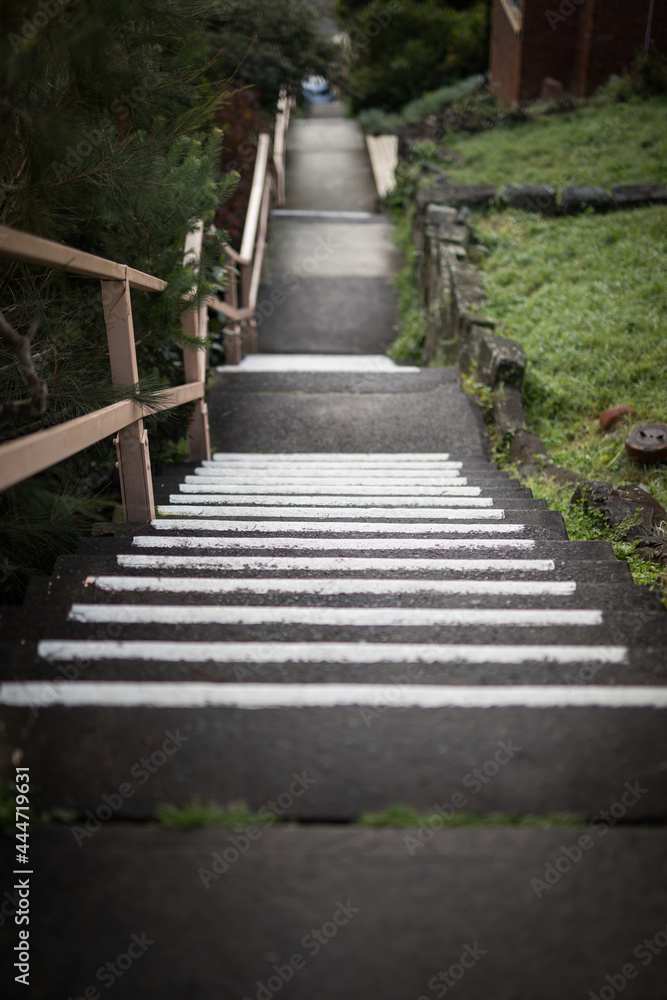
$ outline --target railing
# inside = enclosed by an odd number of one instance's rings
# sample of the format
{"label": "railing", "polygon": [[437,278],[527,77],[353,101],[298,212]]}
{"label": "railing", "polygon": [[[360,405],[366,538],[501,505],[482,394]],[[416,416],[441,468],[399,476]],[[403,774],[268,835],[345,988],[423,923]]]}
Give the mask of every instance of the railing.
{"label": "railing", "polygon": [[[155,516],[148,436],[143,424],[144,409],[138,402],[128,399],[55,426],[0,444],[0,492],[74,455],[114,433],[125,521],[146,522]],[[183,331],[202,340],[207,340],[209,305],[232,321],[225,333],[226,363],[239,363],[243,354],[256,351],[256,307],[267,242],[268,220],[272,199],[285,203],[285,138],[293,102],[283,93],[279,102],[275,130],[273,156],[275,178],[268,166],[271,138],[268,133],[261,133],[240,254],[225,246],[227,279],[224,302],[216,297],[185,311],[182,318]],[[163,291],[167,282],[116,262],[10,228],[0,226],[0,256],[100,280],[113,385],[122,388],[139,386],[130,290]],[[211,458],[207,408],[205,403],[206,355],[205,349],[183,348],[185,384],[164,391],[151,410],[166,410],[195,400],[195,410],[188,429],[189,457],[192,462]],[[186,237],[184,261],[199,266],[204,224]]]}
{"label": "railing", "polygon": [[521,0],[501,0],[501,4],[504,10],[508,20],[515,34],[520,34],[522,26],[522,5]]}
{"label": "railing", "polygon": [[[128,399],[52,427],[0,444],[0,492],[66,459],[115,433],[115,439],[125,520],[145,522],[155,516],[148,438],[143,422],[144,410],[138,402]],[[6,227],[0,227],[0,256],[63,270],[68,273],[100,280],[113,386],[122,387],[137,386],[139,382],[135,345],[130,290],[161,291],[167,287],[165,281],[122,264],[73,249],[67,246]],[[184,349],[184,360],[186,384],[165,390],[154,409],[163,410],[196,400],[197,406],[189,431],[191,461],[198,461],[210,457],[205,403],[204,350]],[[200,319],[200,310],[192,309],[185,313],[183,323],[187,332],[206,337],[205,326]],[[186,255],[201,242],[201,226],[199,232],[190,236],[186,245]]]}
{"label": "railing", "polygon": [[227,364],[238,364],[244,355],[257,352],[257,339],[255,314],[267,243],[268,222],[273,200],[280,206],[285,202],[285,164],[286,136],[294,100],[283,92],[278,104],[273,145],[273,161],[275,174],[268,168],[271,140],[269,133],[260,133],[250,198],[246,216],[240,253],[226,244],[225,249],[227,260],[224,266],[227,276],[224,302],[217,297],[210,298],[208,304],[232,322],[227,324],[224,336],[225,360]]}

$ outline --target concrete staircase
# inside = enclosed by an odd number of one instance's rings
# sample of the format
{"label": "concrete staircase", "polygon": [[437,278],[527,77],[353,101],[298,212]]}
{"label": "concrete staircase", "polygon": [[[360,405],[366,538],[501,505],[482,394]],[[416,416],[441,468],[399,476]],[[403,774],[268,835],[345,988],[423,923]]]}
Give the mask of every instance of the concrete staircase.
{"label": "concrete staircase", "polygon": [[[154,480],[160,515],[150,524],[118,526],[59,560],[52,577],[34,581],[23,608],[2,611],[2,760],[19,751],[30,770],[32,807],[53,820],[31,832],[31,998],[139,998],[210,1000],[367,1000],[421,1000],[450,995],[471,1000],[569,1000],[574,997],[664,999],[667,763],[666,613],[655,597],[634,582],[607,543],[568,541],[561,518],[488,461],[482,424],[454,369],[405,370],[372,358],[390,337],[389,256],[367,286],[351,282],[346,250],[335,267],[300,285],[306,305],[322,297],[317,338],[302,324],[290,344],[300,354],[276,360],[289,314],[276,312],[259,337],[265,356],[221,373],[208,401],[217,452],[212,462],[168,471]],[[242,803],[266,822],[176,831],[155,823],[159,805],[186,808],[194,802]],[[354,343],[342,308],[348,289],[366,300],[373,286],[384,318]],[[0,907],[4,983],[14,984],[17,898],[9,877]],[[351,125],[331,118],[297,130],[292,155],[323,134],[322,171]],[[344,236],[359,259],[384,237],[385,223],[328,219],[326,226],[358,227]],[[361,816],[401,806],[432,819],[395,828],[361,825]],[[303,217],[281,216],[283,246],[293,255]],[[345,208],[345,184],[327,186],[329,212]],[[268,273],[265,301],[281,286],[278,255]],[[0,841],[4,873],[15,869],[13,843]],[[348,142],[360,170],[357,138]]]}
{"label": "concrete staircase", "polygon": [[[78,556],[62,558],[52,579],[35,582],[25,608],[5,623],[4,743],[24,750],[38,811],[70,809],[80,818],[70,826],[34,832],[39,877],[34,896],[36,949],[41,955],[33,996],[79,995],[135,935],[153,942],[114,984],[119,996],[261,997],[279,990],[293,997],[430,996],[465,969],[458,993],[468,997],[529,995],[533,967],[542,997],[586,995],[652,927],[660,931],[656,865],[661,854],[666,786],[664,652],[666,616],[653,596],[636,586],[606,543],[569,543],[560,517],[484,459],[439,453],[227,453],[157,485],[165,491],[156,522],[83,543]],[[276,826],[171,833],[149,824],[161,802],[183,807],[197,798],[225,804],[242,799],[252,811],[274,814]],[[444,827],[445,818],[494,814],[578,813],[585,824],[560,829]],[[605,926],[584,958],[564,964],[566,939],[554,944],[554,926],[567,914],[574,934],[592,914]],[[431,825],[395,830],[356,827],[360,815],[398,804],[435,817]],[[509,960],[514,935],[534,948],[530,969]],[[642,997],[661,996],[658,964],[643,972]]]}

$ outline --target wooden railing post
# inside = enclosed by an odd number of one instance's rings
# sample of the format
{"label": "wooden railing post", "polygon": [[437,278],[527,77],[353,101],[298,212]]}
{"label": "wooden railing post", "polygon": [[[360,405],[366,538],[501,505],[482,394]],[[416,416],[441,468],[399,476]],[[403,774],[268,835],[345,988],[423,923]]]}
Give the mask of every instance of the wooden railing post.
{"label": "wooden railing post", "polygon": [[[243,355],[242,342],[241,323],[235,322],[226,324],[224,337],[225,365],[237,365],[241,363]],[[235,310],[238,310],[238,282],[236,270],[236,262],[231,257],[227,267],[228,279],[225,294],[225,302]]]}
{"label": "wooden railing post", "polygon": [[[125,521],[145,523],[155,517],[155,510],[148,439],[142,417],[119,431],[115,440]],[[138,385],[139,380],[134,335],[129,281],[126,273],[125,280],[101,280],[102,295],[113,385],[122,387]]]}
{"label": "wooden railing post", "polygon": [[282,89],[277,108],[276,122],[274,136],[274,145],[273,158],[277,180],[277,205],[282,206],[285,202],[286,197],[285,182],[285,148],[286,132],[289,118],[290,104],[285,91]]}
{"label": "wooden railing post", "polygon": [[[194,462],[209,460],[211,456],[209,426],[207,405],[204,399],[198,399],[195,404],[195,409],[188,428],[189,459]],[[184,348],[183,354],[185,382],[206,382],[206,351],[202,349],[192,349]],[[182,326],[185,333],[203,340],[207,339],[208,311],[205,303],[200,306],[189,309],[182,315]],[[187,257],[193,258],[189,263],[199,265],[204,224],[200,222],[198,228],[187,236],[185,246],[184,259],[187,264]]]}

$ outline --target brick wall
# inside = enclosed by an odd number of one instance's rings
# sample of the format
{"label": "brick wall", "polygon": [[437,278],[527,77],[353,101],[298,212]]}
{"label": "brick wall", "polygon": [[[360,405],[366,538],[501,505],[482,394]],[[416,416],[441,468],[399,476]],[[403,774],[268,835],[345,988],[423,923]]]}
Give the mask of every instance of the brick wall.
{"label": "brick wall", "polygon": [[[588,71],[584,89],[579,90],[580,95],[590,95],[613,74],[621,74],[628,71],[638,50],[643,50],[650,0],[597,0],[594,6],[590,38],[586,40],[589,46]],[[662,53],[667,52],[667,4],[658,0],[654,5],[651,39]]]}
{"label": "brick wall", "polygon": [[577,45],[580,28],[580,22],[584,5],[571,3],[573,11],[562,20],[550,22],[550,15],[558,12],[561,0],[526,0],[524,7],[524,21],[522,34],[523,50],[520,92],[520,101],[530,101],[539,97],[543,79],[547,76],[559,80],[567,91],[571,91],[576,64]]}
{"label": "brick wall", "polygon": [[575,63],[572,78],[571,92],[576,96],[584,96],[586,92],[591,51],[590,42],[594,28],[595,14],[598,0],[588,0],[581,12],[579,20],[579,25]]}
{"label": "brick wall", "polygon": [[[539,97],[543,79],[547,76],[560,80],[566,91],[578,96],[588,96],[615,74],[627,72],[637,51],[643,49],[650,0],[523,0],[522,32],[516,34],[499,0],[494,0],[490,63],[491,87],[498,98],[506,107],[516,101],[527,102]],[[667,0],[658,0],[654,6],[652,40],[661,52],[667,53]]]}
{"label": "brick wall", "polygon": [[521,61],[521,35],[515,32],[500,1],[494,0],[490,55],[490,75],[491,87],[498,100],[506,107],[519,100]]}

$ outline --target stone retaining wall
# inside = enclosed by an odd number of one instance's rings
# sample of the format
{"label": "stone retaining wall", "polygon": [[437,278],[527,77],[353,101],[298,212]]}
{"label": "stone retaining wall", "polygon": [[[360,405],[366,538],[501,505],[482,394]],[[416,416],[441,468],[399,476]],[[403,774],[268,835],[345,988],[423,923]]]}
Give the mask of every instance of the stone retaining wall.
{"label": "stone retaining wall", "polygon": [[513,436],[512,457],[532,471],[537,461],[544,472],[573,483],[580,477],[551,463],[542,440],[527,431],[522,392],[527,360],[521,343],[495,334],[495,320],[485,315],[484,309],[488,301],[479,271],[468,261],[468,250],[474,240],[469,207],[463,202],[470,191],[472,204],[487,207],[495,189],[479,187],[464,190],[459,186],[455,205],[426,201],[422,193],[417,195],[417,204],[413,222],[413,238],[417,252],[415,275],[421,301],[427,315],[427,334],[421,362],[455,365],[493,390],[493,415],[500,434]]}
{"label": "stone retaining wall", "polygon": [[[496,335],[494,320],[485,315],[484,309],[488,301],[479,271],[468,261],[468,251],[474,240],[470,207],[487,208],[497,199],[495,189],[485,186],[452,185],[439,177],[428,189],[417,193],[412,236],[416,248],[415,275],[421,301],[427,316],[427,333],[421,363],[453,364],[493,390],[493,418],[499,434],[511,437],[510,460],[518,464],[524,476],[540,473],[560,483],[613,488],[610,484],[585,484],[585,478],[552,462],[542,439],[527,429],[523,400],[523,386],[527,361],[523,347],[519,342]],[[555,188],[535,185],[513,185],[502,189],[501,194],[507,204],[524,209],[554,214],[558,210]],[[630,200],[643,194],[643,204],[667,201],[667,189],[654,185],[616,187],[612,193],[616,209],[640,202]],[[611,200],[602,189],[565,188],[559,206],[593,207],[590,192],[600,192],[599,205],[606,204],[601,197]],[[667,564],[667,542],[654,536],[652,527],[643,532],[640,555]],[[637,506],[636,497],[627,510],[633,515]]]}
{"label": "stone retaining wall", "polygon": [[446,174],[437,172],[435,178],[417,194],[418,211],[422,212],[428,204],[446,205],[456,208],[487,209],[493,206],[515,208],[548,216],[573,214],[589,211],[600,212],[667,203],[667,186],[659,184],[638,184],[616,185],[609,194],[603,187],[581,186],[566,186],[562,188],[559,199],[557,186],[549,184],[508,184],[498,189],[490,185],[464,185],[452,183]]}

